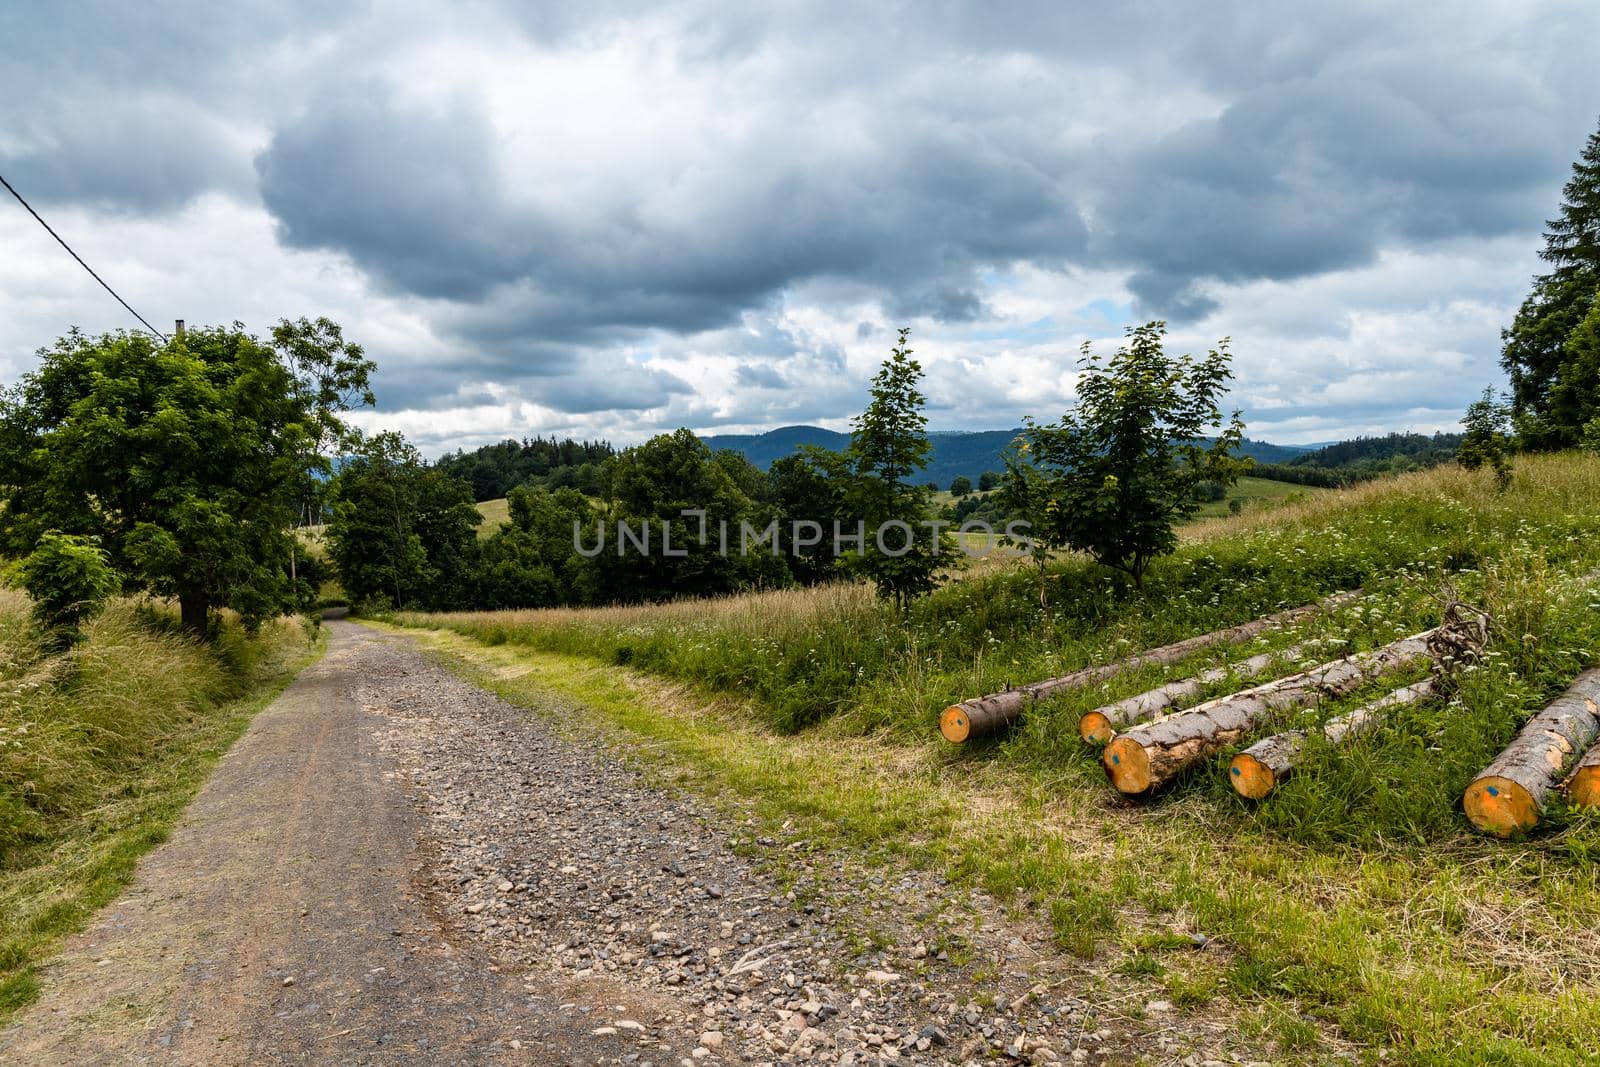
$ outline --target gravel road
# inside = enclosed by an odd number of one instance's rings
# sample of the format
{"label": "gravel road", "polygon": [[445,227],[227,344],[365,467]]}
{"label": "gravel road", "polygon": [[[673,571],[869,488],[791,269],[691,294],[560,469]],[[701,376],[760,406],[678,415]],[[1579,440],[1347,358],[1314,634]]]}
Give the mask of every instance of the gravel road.
{"label": "gravel road", "polygon": [[223,761],[170,840],[145,858],[134,884],[50,966],[41,1000],[0,1036],[0,1063],[608,1063],[655,1067],[719,1063],[1134,1062],[1200,1064],[1230,1041],[1221,1024],[1194,1023],[1132,984],[1115,1005],[1083,1003],[1091,973],[1051,949],[1047,933],[930,874],[870,868],[858,859],[817,850],[793,833],[760,831],[610,754],[599,738],[575,737],[559,698],[534,714],[499,700],[429,662],[404,638],[334,621],[328,654],[267,708]]}

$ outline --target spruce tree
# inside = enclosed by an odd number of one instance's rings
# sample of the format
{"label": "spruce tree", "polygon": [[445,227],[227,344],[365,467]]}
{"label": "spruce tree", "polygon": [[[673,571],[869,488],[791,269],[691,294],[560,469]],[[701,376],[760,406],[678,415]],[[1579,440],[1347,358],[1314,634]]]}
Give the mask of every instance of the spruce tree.
{"label": "spruce tree", "polygon": [[1600,284],[1600,130],[1591,135],[1563,191],[1563,202],[1556,218],[1548,221],[1542,257],[1552,270],[1535,278],[1532,291],[1522,305],[1511,327],[1503,332],[1502,365],[1510,375],[1512,406],[1518,432],[1530,448],[1557,448],[1577,443],[1585,423],[1600,413],[1572,400],[1597,394],[1596,383],[1581,379],[1594,372],[1590,361],[1572,358],[1567,342],[1594,305]]}

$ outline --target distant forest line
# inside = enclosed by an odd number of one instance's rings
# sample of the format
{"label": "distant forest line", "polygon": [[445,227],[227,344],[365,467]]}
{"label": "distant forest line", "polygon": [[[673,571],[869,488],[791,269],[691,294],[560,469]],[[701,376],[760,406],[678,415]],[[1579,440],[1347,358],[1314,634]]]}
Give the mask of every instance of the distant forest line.
{"label": "distant forest line", "polygon": [[[1378,476],[1433,467],[1453,459],[1462,439],[1462,434],[1395,432],[1380,436],[1363,436],[1320,447],[1282,445],[1244,439],[1238,453],[1254,460],[1253,477],[1329,489],[1355,484]],[[572,488],[592,497],[602,494],[604,462],[620,450],[608,442],[559,439],[552,436],[502,441],[471,450],[458,450],[435,461],[436,468],[471,485],[474,499],[479,502],[506,497],[514,487]],[[1003,471],[1002,451],[1023,431],[1017,429],[929,434],[932,456],[920,478],[943,491],[963,477],[975,485],[986,475]],[[838,451],[848,444],[849,434],[811,426],[792,426],[756,435],[711,435],[700,438],[712,451],[732,450],[761,470],[809,445]]]}

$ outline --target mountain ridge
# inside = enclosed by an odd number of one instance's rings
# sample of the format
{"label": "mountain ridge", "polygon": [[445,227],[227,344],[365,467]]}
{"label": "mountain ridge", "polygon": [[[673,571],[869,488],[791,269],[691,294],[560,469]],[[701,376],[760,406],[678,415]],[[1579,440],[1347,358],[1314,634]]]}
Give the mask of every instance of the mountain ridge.
{"label": "mountain ridge", "polygon": [[[932,454],[925,469],[917,475],[917,480],[933,482],[944,488],[958,475],[976,481],[983,472],[1002,470],[1000,454],[1023,429],[1018,427],[1011,429],[968,431],[929,431]],[[732,434],[702,435],[701,440],[711,448],[732,450],[743,455],[759,468],[765,470],[776,460],[792,454],[806,444],[834,450],[844,449],[849,443],[850,433],[802,424],[774,428],[759,434]],[[1240,452],[1264,463],[1283,463],[1299,455],[1316,450],[1314,446],[1280,445],[1246,439]]]}

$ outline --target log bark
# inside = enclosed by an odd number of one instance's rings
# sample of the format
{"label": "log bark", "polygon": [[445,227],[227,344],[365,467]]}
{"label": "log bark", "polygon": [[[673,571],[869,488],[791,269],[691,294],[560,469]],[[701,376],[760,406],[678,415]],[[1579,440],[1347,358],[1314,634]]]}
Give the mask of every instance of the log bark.
{"label": "log bark", "polygon": [[1464,812],[1478,829],[1500,836],[1530,830],[1538,824],[1543,805],[1560,782],[1569,763],[1600,739],[1600,667],[1581,673],[1563,694],[1532,718],[1497,758],[1468,785],[1463,797]]}
{"label": "log bark", "polygon": [[1115,788],[1126,794],[1140,794],[1159,786],[1197,762],[1250,735],[1275,713],[1313,703],[1321,697],[1347,694],[1381,675],[1430,658],[1430,638],[1435,637],[1437,628],[1401,640],[1381,648],[1325,664],[1204,703],[1136,727],[1115,737],[1106,749],[1101,760]]}
{"label": "log bark", "polygon": [[[1237,792],[1250,799],[1263,799],[1289,776],[1302,759],[1307,736],[1306,731],[1292,730],[1275,734],[1256,743],[1237,755],[1231,762],[1229,780]],[[1392,692],[1342,715],[1331,718],[1322,726],[1323,737],[1331,744],[1337,745],[1372,731],[1381,721],[1383,712],[1391,708],[1428,699],[1437,693],[1438,681],[1431,677]]]}
{"label": "log bark", "polygon": [[1280,612],[1236,626],[1197,636],[1142,652],[1113,663],[1092,666],[1066,675],[1033,683],[949,706],[940,714],[940,731],[949,742],[958,743],[994,732],[1018,717],[1039,700],[1112,677],[1125,670],[1142,665],[1174,663],[1198,651],[1215,645],[1239,643],[1320,612],[1333,610],[1360,597],[1360,590],[1333,594],[1319,602]]}
{"label": "log bark", "polygon": [[1117,731],[1183,704],[1204,691],[1208,687],[1231,676],[1252,677],[1259,675],[1281,659],[1297,659],[1305,654],[1306,646],[1297,645],[1277,652],[1262,653],[1232,665],[1214,668],[1190,678],[1170,682],[1145,692],[1097,708],[1084,714],[1079,723],[1080,736],[1086,743],[1107,744]]}

